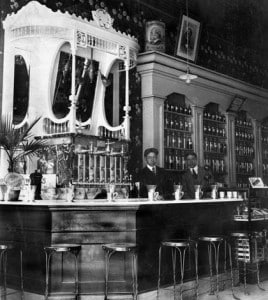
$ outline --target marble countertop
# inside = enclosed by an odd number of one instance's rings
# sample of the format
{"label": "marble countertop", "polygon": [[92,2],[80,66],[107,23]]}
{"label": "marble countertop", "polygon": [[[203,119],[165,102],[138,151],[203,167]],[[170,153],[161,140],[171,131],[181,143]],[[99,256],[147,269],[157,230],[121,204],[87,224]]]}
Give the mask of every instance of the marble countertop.
{"label": "marble countertop", "polygon": [[121,206],[146,205],[150,205],[185,204],[200,204],[219,203],[240,202],[244,200],[241,198],[237,199],[233,198],[229,199],[230,198],[212,199],[203,199],[197,200],[193,199],[185,200],[165,200],[149,201],[148,198],[132,198],[128,199],[118,199],[111,201],[106,200],[108,199],[84,200],[75,200],[70,201],[58,200],[45,200],[25,201],[0,201],[0,205],[8,205],[31,206]]}

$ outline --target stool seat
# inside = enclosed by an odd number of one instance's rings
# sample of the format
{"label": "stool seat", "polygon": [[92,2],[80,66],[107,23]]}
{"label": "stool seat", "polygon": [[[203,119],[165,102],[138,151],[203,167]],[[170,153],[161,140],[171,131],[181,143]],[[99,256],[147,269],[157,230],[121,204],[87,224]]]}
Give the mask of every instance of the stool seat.
{"label": "stool seat", "polygon": [[160,243],[164,246],[171,247],[189,247],[190,245],[190,241],[188,240],[167,240],[169,241],[164,241]]}
{"label": "stool seat", "polygon": [[208,242],[221,242],[225,239],[223,237],[219,236],[201,236],[203,237],[199,237],[200,242],[201,241]]}
{"label": "stool seat", "polygon": [[229,235],[232,237],[241,238],[248,238],[249,236],[249,234],[248,233],[240,232],[233,232]]}
{"label": "stool seat", "polygon": [[0,244],[0,250],[4,250],[13,249],[15,248],[15,246],[11,244]]}
{"label": "stool seat", "polygon": [[50,251],[61,252],[68,252],[79,251],[81,249],[81,245],[77,244],[53,244],[49,246],[45,246],[44,248],[45,252],[46,250]]}
{"label": "stool seat", "polygon": [[137,249],[137,245],[133,243],[112,243],[110,244],[106,244],[102,246],[104,250],[116,251],[121,252],[125,252],[132,251]]}

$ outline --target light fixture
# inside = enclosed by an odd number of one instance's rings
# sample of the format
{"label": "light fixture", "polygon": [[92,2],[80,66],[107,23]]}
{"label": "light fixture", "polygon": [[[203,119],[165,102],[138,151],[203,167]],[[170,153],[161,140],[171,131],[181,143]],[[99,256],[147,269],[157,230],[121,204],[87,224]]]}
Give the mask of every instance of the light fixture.
{"label": "light fixture", "polygon": [[189,24],[188,1],[189,0],[186,0],[186,13],[187,17],[186,22],[186,46],[185,44],[186,50],[186,73],[183,74],[179,76],[180,79],[185,81],[187,83],[185,84],[189,84],[192,82],[190,81],[198,78],[198,76],[190,73],[189,60]]}

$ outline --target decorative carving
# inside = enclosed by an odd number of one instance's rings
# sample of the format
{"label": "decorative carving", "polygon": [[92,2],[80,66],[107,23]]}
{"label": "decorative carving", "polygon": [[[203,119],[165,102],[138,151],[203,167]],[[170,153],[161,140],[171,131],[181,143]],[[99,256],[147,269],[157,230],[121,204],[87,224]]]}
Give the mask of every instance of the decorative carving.
{"label": "decorative carving", "polygon": [[106,11],[107,10],[101,9],[97,9],[96,11],[92,11],[92,14],[93,18],[97,23],[100,27],[108,29],[112,26],[114,20],[111,17]]}

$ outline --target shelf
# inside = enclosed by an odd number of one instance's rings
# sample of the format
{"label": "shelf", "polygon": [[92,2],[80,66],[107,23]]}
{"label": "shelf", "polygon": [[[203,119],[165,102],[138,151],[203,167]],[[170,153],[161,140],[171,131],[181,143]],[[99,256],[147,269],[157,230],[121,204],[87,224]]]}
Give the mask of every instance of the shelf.
{"label": "shelf", "polygon": [[206,118],[203,118],[203,121],[208,122],[213,122],[219,124],[226,125],[226,122],[224,121],[215,120]]}
{"label": "shelf", "polygon": [[204,149],[204,154],[206,154],[221,156],[225,157],[226,155],[226,153],[211,151],[205,151]]}
{"label": "shelf", "polygon": [[191,135],[193,132],[191,131],[184,130],[172,128],[168,128],[166,127],[163,129],[172,131],[176,132],[183,133]]}
{"label": "shelf", "polygon": [[193,149],[182,148],[168,147],[165,146],[164,149],[170,150],[174,150],[187,151],[193,151]]}
{"label": "shelf", "polygon": [[[249,222],[249,219],[247,218],[238,218],[234,217],[234,221],[241,222]],[[258,221],[266,221],[268,220],[264,217],[262,218],[254,218],[250,220],[251,222]]]}
{"label": "shelf", "polygon": [[190,118],[192,117],[192,114],[186,114],[178,112],[171,111],[165,110],[164,109],[164,113],[167,113],[176,115]]}
{"label": "shelf", "polygon": [[253,127],[251,126],[247,126],[235,124],[235,128],[245,129],[248,130],[253,131]]}
{"label": "shelf", "polygon": [[204,133],[204,135],[203,133],[204,137],[209,137],[218,139],[222,139],[226,140],[228,138],[225,136],[216,135]]}

